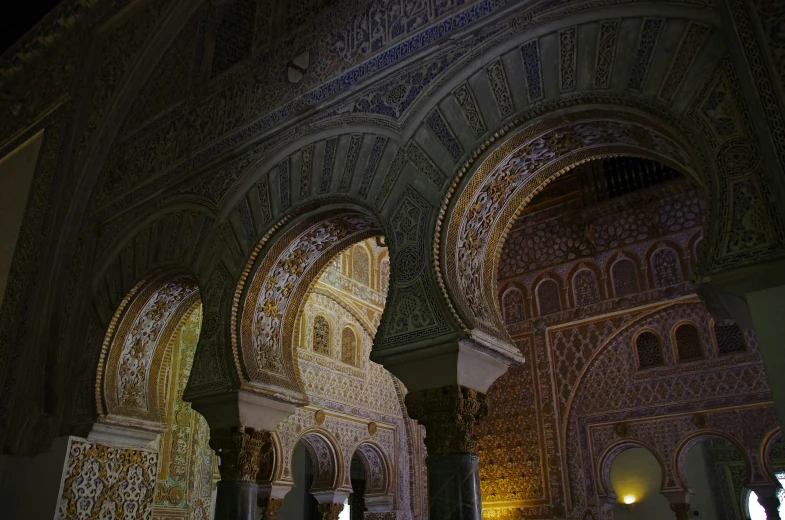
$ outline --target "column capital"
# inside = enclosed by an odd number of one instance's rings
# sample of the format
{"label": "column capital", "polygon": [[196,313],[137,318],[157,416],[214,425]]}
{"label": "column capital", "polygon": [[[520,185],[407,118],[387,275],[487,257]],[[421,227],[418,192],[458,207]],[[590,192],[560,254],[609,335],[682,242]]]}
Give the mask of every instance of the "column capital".
{"label": "column capital", "polygon": [[256,483],[257,474],[259,470],[259,462],[262,450],[269,441],[269,433],[259,429],[240,427],[238,428],[223,428],[211,430],[210,446],[220,457],[219,469],[222,481],[231,482],[245,482]]}
{"label": "column capital", "polygon": [[317,507],[319,513],[320,513],[322,520],[338,520],[339,516],[342,511],[344,506],[343,503],[339,504],[329,503],[320,503]]}
{"label": "column capital", "polygon": [[476,441],[475,424],[488,414],[486,395],[475,390],[458,385],[451,385],[444,387],[417,391],[408,393],[405,402],[408,414],[426,428],[425,442],[429,455],[453,453],[474,452]]}
{"label": "column capital", "polygon": [[257,506],[261,509],[262,515],[262,520],[276,520],[279,509],[283,503],[285,495],[292,489],[291,485],[274,484],[269,483],[265,484],[259,484],[257,491]]}
{"label": "column capital", "polygon": [[694,494],[691,490],[683,490],[662,491],[662,494],[667,498],[670,503],[670,508],[675,514],[677,520],[688,520],[690,517],[691,508],[690,503],[691,499]]}

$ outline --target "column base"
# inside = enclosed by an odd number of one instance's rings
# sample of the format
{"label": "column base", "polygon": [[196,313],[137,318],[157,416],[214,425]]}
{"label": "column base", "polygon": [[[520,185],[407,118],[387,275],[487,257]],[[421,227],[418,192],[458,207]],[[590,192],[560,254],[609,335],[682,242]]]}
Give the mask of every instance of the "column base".
{"label": "column base", "polygon": [[478,465],[480,457],[471,453],[448,453],[428,456],[426,462],[428,473],[429,520],[482,520],[482,513]]}
{"label": "column base", "polygon": [[219,481],[217,485],[217,493],[215,511],[215,520],[256,520],[256,512],[257,490],[258,485],[254,482],[241,482]]}

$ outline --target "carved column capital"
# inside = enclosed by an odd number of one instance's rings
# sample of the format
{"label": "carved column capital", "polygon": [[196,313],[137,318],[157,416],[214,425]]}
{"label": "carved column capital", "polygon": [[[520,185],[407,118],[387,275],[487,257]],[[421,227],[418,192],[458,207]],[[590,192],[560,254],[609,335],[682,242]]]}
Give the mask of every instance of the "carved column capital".
{"label": "carved column capital", "polygon": [[320,513],[322,520],[338,520],[338,518],[343,509],[343,504],[326,503],[324,504],[319,504],[317,507],[319,513]]}
{"label": "carved column capital", "polygon": [[283,503],[283,498],[269,498],[263,501],[264,503],[259,505],[262,511],[262,520],[277,520],[278,516],[278,511]]}
{"label": "carved column capital", "polygon": [[429,455],[452,453],[474,452],[476,441],[475,424],[488,414],[486,395],[475,390],[457,385],[407,393],[405,402],[409,416],[425,426],[426,430],[425,442]]}
{"label": "carved column capital", "polygon": [[210,447],[216,451],[220,458],[220,464],[219,468],[222,481],[233,482],[256,482],[259,466],[260,457],[262,450],[269,439],[267,432],[250,428],[241,427],[219,429],[211,431]]}

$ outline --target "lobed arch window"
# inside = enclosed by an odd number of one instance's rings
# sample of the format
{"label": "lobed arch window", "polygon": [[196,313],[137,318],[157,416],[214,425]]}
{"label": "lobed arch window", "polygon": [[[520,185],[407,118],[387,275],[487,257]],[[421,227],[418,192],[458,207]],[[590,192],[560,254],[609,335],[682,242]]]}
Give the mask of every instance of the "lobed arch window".
{"label": "lobed arch window", "polygon": [[622,258],[613,264],[611,270],[611,275],[613,283],[614,293],[616,297],[620,297],[626,295],[638,293],[640,290],[637,274],[637,269],[634,262],[630,259]]}
{"label": "lobed arch window", "polygon": [[503,306],[504,318],[506,323],[513,323],[523,320],[525,316],[524,309],[524,301],[523,296],[520,290],[513,288],[504,293],[503,300]]}
{"label": "lobed arch window", "polygon": [[700,333],[697,327],[691,323],[684,323],[677,326],[674,333],[674,339],[679,361],[688,361],[703,358],[703,351],[700,337]]}
{"label": "lobed arch window", "polygon": [[595,273],[589,269],[585,268],[578,271],[573,275],[572,282],[572,288],[576,306],[581,307],[595,303],[600,300],[599,292]]}
{"label": "lobed arch window", "polygon": [[318,315],[314,317],[313,332],[313,351],[316,353],[329,356],[330,354],[330,339],[331,335],[330,324],[326,317]]}
{"label": "lobed arch window", "polygon": [[643,331],[636,336],[635,341],[635,345],[637,356],[639,369],[643,369],[651,367],[660,366],[664,364],[660,339],[653,331]]}
{"label": "lobed arch window", "polygon": [[536,294],[539,312],[541,316],[559,312],[561,311],[561,304],[559,294],[559,288],[557,282],[551,279],[546,279],[538,285]]}
{"label": "lobed arch window", "polygon": [[357,359],[358,343],[357,334],[351,326],[345,326],[342,331],[341,352],[341,362],[354,366],[357,366]]}
{"label": "lobed arch window", "polygon": [[714,340],[718,355],[730,354],[737,352],[742,352],[747,350],[743,332],[737,324],[733,323],[723,324],[714,322],[712,328]]}
{"label": "lobed arch window", "polygon": [[371,267],[369,253],[365,247],[361,245],[357,245],[353,247],[352,260],[352,278],[359,283],[367,286],[371,285]]}
{"label": "lobed arch window", "polygon": [[655,286],[659,288],[678,284],[683,280],[681,272],[681,265],[676,251],[670,248],[661,248],[653,253],[650,260]]}

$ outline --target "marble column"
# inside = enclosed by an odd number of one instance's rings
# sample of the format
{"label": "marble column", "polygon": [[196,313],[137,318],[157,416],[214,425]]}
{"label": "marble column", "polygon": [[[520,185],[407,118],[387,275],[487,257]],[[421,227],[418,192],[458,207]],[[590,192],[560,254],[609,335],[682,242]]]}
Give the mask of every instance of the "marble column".
{"label": "marble column", "polygon": [[444,387],[410,392],[406,397],[406,405],[409,415],[427,428],[425,442],[428,453],[427,457],[429,514],[429,520],[481,520],[482,514],[478,466],[479,458],[474,452],[476,440],[475,424],[487,414],[486,395],[461,385],[451,385]]}
{"label": "marble column", "polygon": [[257,504],[257,477],[261,452],[269,440],[267,432],[250,428],[241,427],[237,428],[227,428],[211,431],[210,444],[220,458],[219,468],[222,479],[218,482],[215,512],[215,520],[256,520]]}

